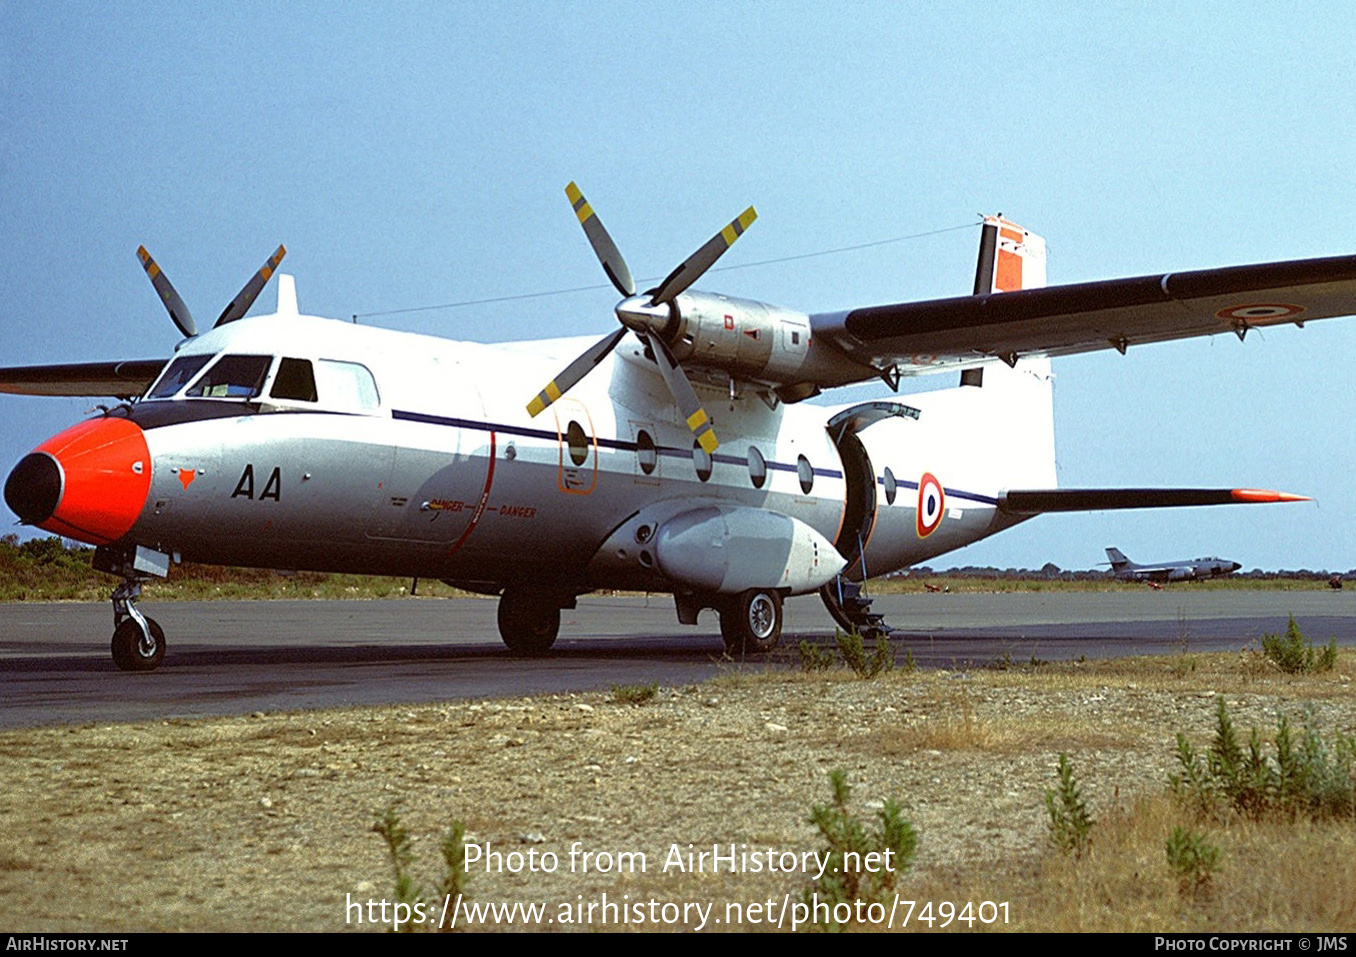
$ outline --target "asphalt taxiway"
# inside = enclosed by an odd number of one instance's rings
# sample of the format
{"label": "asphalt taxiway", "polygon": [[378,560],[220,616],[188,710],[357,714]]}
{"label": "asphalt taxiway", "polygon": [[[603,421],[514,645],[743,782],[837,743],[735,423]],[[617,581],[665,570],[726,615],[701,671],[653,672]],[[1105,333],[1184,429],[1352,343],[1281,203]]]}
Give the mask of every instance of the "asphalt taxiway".
{"label": "asphalt taxiway", "polygon": [[[140,608],[160,622],[169,639],[164,666],[150,675],[118,673],[108,654],[112,620],[109,604],[0,603],[0,727],[167,719],[222,714],[506,696],[596,689],[621,684],[696,682],[733,667],[767,667],[763,660],[733,663],[723,656],[716,616],[705,611],[697,628],[679,625],[669,597],[589,596],[563,615],[560,638],[549,658],[514,659],[497,640],[495,600],[457,600],[144,602]],[[1186,586],[1155,591],[910,594],[878,597],[875,606],[895,629],[901,656],[906,646],[919,666],[953,668],[985,665],[1002,658],[1020,661],[1241,649],[1258,643],[1263,633],[1283,631],[1292,613],[1306,636],[1317,643],[1356,644],[1356,592],[1207,590]],[[789,600],[779,660],[792,663],[800,640],[830,642],[833,626],[816,596]]]}

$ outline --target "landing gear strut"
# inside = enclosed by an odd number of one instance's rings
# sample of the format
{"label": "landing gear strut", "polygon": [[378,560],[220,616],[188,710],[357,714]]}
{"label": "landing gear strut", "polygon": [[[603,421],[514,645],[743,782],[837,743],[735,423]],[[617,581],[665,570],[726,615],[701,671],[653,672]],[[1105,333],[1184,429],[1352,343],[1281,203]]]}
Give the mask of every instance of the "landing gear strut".
{"label": "landing gear strut", "polygon": [[510,588],[505,590],[499,602],[497,617],[501,638],[511,652],[521,656],[540,656],[550,650],[559,632],[561,605],[554,596],[529,591],[525,589]]}
{"label": "landing gear strut", "polygon": [[112,593],[115,628],[111,645],[112,657],[117,667],[122,671],[145,672],[155,670],[162,662],[167,647],[163,630],[156,621],[141,614],[136,605],[141,593],[142,579],[128,576]]}
{"label": "landing gear strut", "polygon": [[782,630],[783,619],[782,596],[778,591],[767,589],[751,589],[728,600],[719,610],[721,630],[727,652],[733,655],[770,652],[777,644]]}

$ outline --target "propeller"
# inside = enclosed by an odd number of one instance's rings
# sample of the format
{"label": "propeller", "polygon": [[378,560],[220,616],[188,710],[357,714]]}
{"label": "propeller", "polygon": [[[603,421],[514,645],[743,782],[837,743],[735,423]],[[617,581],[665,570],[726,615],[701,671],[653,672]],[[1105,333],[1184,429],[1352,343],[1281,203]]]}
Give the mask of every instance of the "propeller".
{"label": "propeller", "polygon": [[[157,293],[165,306],[172,320],[185,337],[190,338],[197,336],[197,326],[188,308],[167,277],[145,248],[141,246],[138,250],[138,256]],[[275,271],[285,254],[285,248],[280,245],[276,251],[250,279],[223,311],[214,324],[214,328],[236,320],[244,316]]]}
{"label": "propeller", "polygon": [[600,340],[572,362],[527,405],[528,412],[534,417],[571,389],[615,348],[629,328],[650,347],[663,379],[700,447],[710,454],[719,446],[709,418],[689,381],[662,336],[673,320],[674,300],[700,278],[758,217],[752,205],[679,265],[655,289],[638,296],[632,276],[621,253],[574,181],[566,187],[566,194],[595,253],[610,281],[623,297],[614,310],[623,327]]}

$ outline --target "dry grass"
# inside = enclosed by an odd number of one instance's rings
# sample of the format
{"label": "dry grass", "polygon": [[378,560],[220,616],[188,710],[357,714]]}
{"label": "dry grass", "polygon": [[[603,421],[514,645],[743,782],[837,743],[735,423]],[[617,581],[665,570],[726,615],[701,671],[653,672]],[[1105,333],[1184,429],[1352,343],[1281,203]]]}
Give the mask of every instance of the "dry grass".
{"label": "dry grass", "polygon": [[[1217,698],[1223,694],[1242,734],[1255,725],[1269,735],[1282,713],[1296,721],[1311,706],[1325,729],[1356,733],[1355,654],[1343,649],[1335,673],[1294,678],[1256,669],[1246,655],[1202,655],[1188,672],[1161,658],[1046,666],[1030,670],[898,673],[866,683],[839,672],[812,676],[746,669],[701,686],[661,689],[645,707],[614,703],[608,692],[523,699],[0,733],[0,925],[15,930],[343,930],[346,899],[393,898],[385,847],[369,828],[382,809],[397,805],[416,843],[416,875],[429,885],[437,878],[436,839],[452,818],[464,819],[472,838],[504,851],[551,850],[565,859],[575,841],[584,849],[646,852],[647,873],[473,874],[469,892],[479,901],[643,900],[745,904],[800,895],[809,882],[797,874],[664,874],[658,869],[671,846],[743,845],[806,852],[820,847],[808,811],[827,796],[827,771],[844,768],[866,815],[885,798],[899,799],[920,835],[918,861],[902,887],[916,901],[1007,901],[1013,930],[1338,930],[1354,926],[1353,823],[1197,822],[1167,798],[1175,732],[1184,731],[1198,747],[1209,742]],[[1096,822],[1089,854],[1072,861],[1049,848],[1044,799],[1059,752],[1067,752]],[[1184,896],[1166,861],[1164,841],[1177,824],[1200,830],[1224,851],[1219,871],[1201,892]]]}

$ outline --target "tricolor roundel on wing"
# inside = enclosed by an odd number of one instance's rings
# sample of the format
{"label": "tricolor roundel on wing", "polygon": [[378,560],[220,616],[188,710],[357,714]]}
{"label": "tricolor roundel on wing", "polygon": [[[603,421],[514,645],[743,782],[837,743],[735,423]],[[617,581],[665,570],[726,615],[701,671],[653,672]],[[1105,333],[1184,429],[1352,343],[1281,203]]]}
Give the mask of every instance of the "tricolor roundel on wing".
{"label": "tricolor roundel on wing", "polygon": [[916,514],[916,528],[919,538],[926,538],[941,524],[945,506],[945,497],[943,487],[936,477],[929,473],[924,473],[918,483],[918,500]]}

